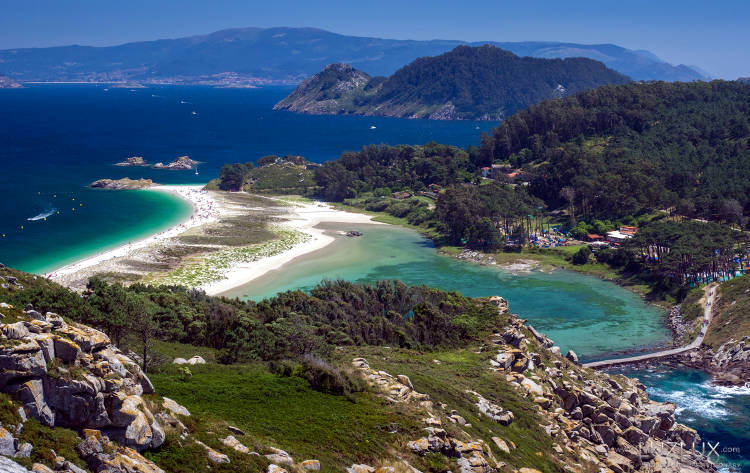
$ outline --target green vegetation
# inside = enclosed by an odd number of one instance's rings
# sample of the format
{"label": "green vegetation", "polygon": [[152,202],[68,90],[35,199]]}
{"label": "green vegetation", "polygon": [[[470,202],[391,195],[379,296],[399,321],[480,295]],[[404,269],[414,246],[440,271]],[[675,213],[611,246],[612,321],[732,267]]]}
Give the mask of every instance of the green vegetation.
{"label": "green vegetation", "polygon": [[187,343],[217,350],[216,360],[225,363],[252,360],[276,360],[312,354],[327,356],[335,346],[370,344],[422,348],[453,347],[485,336],[501,319],[491,303],[425,287],[407,286],[397,281],[385,281],[372,285],[354,284],[342,281],[325,281],[309,292],[291,291],[257,303],[207,296],[203,292],[178,286],[152,286],[133,284],[127,288],[92,278],[83,294],[79,295],[48,281],[26,278],[28,283],[23,290],[0,290],[0,299],[16,305],[31,303],[40,311],[54,311],[63,316],[104,330],[118,346],[130,345],[138,347],[145,370],[153,358],[154,343],[158,341]]}
{"label": "green vegetation", "polygon": [[215,187],[220,190],[231,191],[237,191],[244,190],[255,193],[296,194],[306,194],[316,189],[313,171],[308,168],[318,166],[306,160],[300,156],[287,156],[281,157],[270,155],[258,159],[259,168],[250,163],[240,164],[242,163],[227,164],[222,167],[218,180],[211,184],[211,188]]}
{"label": "green vegetation", "polygon": [[731,338],[738,341],[744,336],[750,336],[750,276],[746,275],[723,283],[719,286],[717,301],[713,309],[713,318],[710,329],[706,336],[705,343],[714,348],[718,348],[723,343]]}
{"label": "green vegetation", "polygon": [[678,213],[690,217],[698,216],[746,225],[750,199],[750,88],[737,82],[714,81],[685,83],[639,83],[603,87],[560,100],[548,101],[517,113],[506,120],[488,136],[483,137],[481,146],[471,156],[477,166],[499,161],[527,169],[535,175],[531,185],[531,192],[552,207],[563,205],[566,199],[561,193],[567,186],[572,192],[571,205],[578,214],[590,218],[612,218],[636,215],[645,210],[674,207]]}
{"label": "green vegetation", "polygon": [[285,229],[279,226],[270,226],[268,230],[275,234],[275,239],[262,243],[246,247],[231,248],[214,252],[194,262],[189,262],[178,269],[164,275],[157,275],[151,282],[166,285],[178,285],[190,287],[197,287],[221,280],[229,269],[233,266],[240,263],[249,263],[266,257],[275,255],[287,250],[299,243],[309,239],[309,235],[301,232]]}
{"label": "green vegetation", "polygon": [[[286,450],[298,460],[313,458],[320,460],[324,471],[339,471],[353,463],[372,463],[385,457],[390,446],[416,438],[420,433],[421,419],[415,417],[410,406],[393,405],[369,392],[357,392],[352,399],[316,391],[308,381],[298,376],[282,376],[271,373],[261,364],[227,366],[207,365],[191,367],[193,375],[189,382],[179,381],[176,368],[169,367],[166,371],[154,374],[151,378],[160,394],[177,400],[191,411],[195,422],[202,424],[199,431],[213,431],[222,437],[227,434],[226,423],[237,426],[248,434],[241,439],[249,448],[268,454],[268,447],[273,446]],[[148,455],[158,462],[165,453],[157,451]],[[160,450],[170,450],[170,445]]]}
{"label": "green vegetation", "polygon": [[41,463],[51,467],[55,467],[55,456],[53,452],[80,467],[86,468],[86,464],[80,457],[75,447],[80,443],[80,439],[75,431],[61,427],[50,427],[43,425],[35,419],[28,419],[23,425],[23,429],[18,437],[21,442],[30,442],[34,447],[29,458],[19,458],[15,460],[30,469],[33,463]]}
{"label": "green vegetation", "polygon": [[[443,402],[455,410],[471,424],[471,434],[487,439],[497,436],[513,443],[518,447],[508,456],[489,441],[493,453],[497,458],[519,466],[533,467],[543,471],[556,471],[551,453],[553,445],[550,438],[539,426],[538,410],[529,398],[523,398],[515,389],[498,379],[498,375],[486,369],[493,352],[476,353],[476,347],[469,346],[456,350],[442,350],[423,353],[411,350],[393,350],[381,347],[364,347],[345,351],[341,361],[357,356],[366,357],[373,369],[408,375],[417,391],[428,394],[433,403]],[[516,419],[508,426],[503,426],[480,414],[475,404],[477,398],[467,394],[467,390],[477,392],[491,401],[514,413]],[[443,428],[450,430],[451,426],[443,424]],[[445,471],[439,469],[426,471]]]}
{"label": "green vegetation", "polygon": [[661,221],[652,223],[641,229],[635,237],[627,241],[625,246],[630,252],[627,256],[652,270],[658,274],[670,279],[672,285],[681,286],[685,284],[703,283],[735,275],[742,267],[740,259],[746,257],[750,240],[747,235],[718,224],[693,221],[680,222],[670,221]]}
{"label": "green vegetation", "polygon": [[606,67],[600,62],[584,58],[546,59],[522,57],[490,45],[477,47],[459,46],[449,52],[433,57],[422,57],[403,67],[389,77],[372,77],[344,65],[331,65],[304,83],[287,98],[279,103],[276,108],[312,113],[348,113],[416,118],[461,119],[499,119],[534,103],[606,84],[622,84],[630,82],[629,78]]}

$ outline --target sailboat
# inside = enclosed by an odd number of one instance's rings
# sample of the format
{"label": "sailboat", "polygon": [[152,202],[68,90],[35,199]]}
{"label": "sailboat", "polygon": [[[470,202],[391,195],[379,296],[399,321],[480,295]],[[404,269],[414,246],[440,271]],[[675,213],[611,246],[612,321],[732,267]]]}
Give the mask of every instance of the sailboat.
{"label": "sailboat", "polygon": [[197,164],[195,170],[195,175],[199,175],[198,170]]}

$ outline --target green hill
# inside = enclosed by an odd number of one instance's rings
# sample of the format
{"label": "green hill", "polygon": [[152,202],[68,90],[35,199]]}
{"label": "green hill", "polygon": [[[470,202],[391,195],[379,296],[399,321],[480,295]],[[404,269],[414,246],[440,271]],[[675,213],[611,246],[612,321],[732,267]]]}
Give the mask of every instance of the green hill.
{"label": "green hill", "polygon": [[570,188],[574,196],[573,205],[578,213],[588,217],[608,218],[635,214],[644,210],[675,207],[680,214],[690,217],[698,216],[740,223],[750,211],[750,87],[737,82],[713,81],[709,82],[675,83],[658,82],[608,86],[583,92],[563,100],[547,101],[511,116],[484,138],[473,159],[477,165],[488,165],[493,162],[507,162],[527,169],[536,177],[531,184],[531,192],[552,206],[560,207],[566,204],[560,193],[563,187]]}
{"label": "green hill", "polygon": [[445,119],[498,119],[543,100],[567,95],[606,84],[622,84],[630,82],[629,78],[593,60],[584,58],[548,59],[522,57],[490,45],[478,47],[460,46],[440,56],[420,58],[396,71],[391,77],[372,77],[345,64],[330,65],[320,73],[305,81],[289,96],[276,105],[275,109],[318,114],[353,114],[416,118]]}

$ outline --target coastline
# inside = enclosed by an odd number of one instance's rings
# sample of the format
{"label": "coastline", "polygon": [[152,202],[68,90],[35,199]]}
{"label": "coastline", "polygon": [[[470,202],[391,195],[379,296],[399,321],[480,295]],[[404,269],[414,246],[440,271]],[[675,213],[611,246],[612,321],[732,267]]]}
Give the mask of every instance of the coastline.
{"label": "coastline", "polygon": [[[210,296],[223,293],[248,283],[304,255],[323,248],[333,242],[334,238],[314,227],[321,223],[363,223],[378,224],[370,216],[338,210],[325,203],[290,202],[282,198],[270,198],[278,203],[283,212],[277,215],[279,221],[268,227],[282,238],[245,247],[233,248],[229,247],[201,256],[212,271],[212,280],[188,285],[206,291]],[[221,227],[228,218],[235,217],[245,211],[254,211],[253,207],[241,208],[222,195],[203,190],[203,185],[159,185],[144,190],[171,194],[189,203],[192,207],[192,213],[177,224],[141,239],[103,251],[68,264],[44,274],[48,278],[65,286],[81,288],[89,278],[98,272],[111,273],[127,273],[123,266],[126,260],[150,258],[149,254],[164,248],[176,248],[178,237],[208,229]],[[221,258],[224,251],[234,252],[225,265],[212,266],[212,256]],[[168,273],[150,281],[154,283],[181,284],[183,281],[171,281]],[[242,250],[250,251],[260,249],[252,258],[243,257]],[[193,261],[176,269],[190,271]],[[296,235],[288,242],[282,235]]]}
{"label": "coastline", "polygon": [[216,295],[226,292],[255,280],[269,272],[277,269],[303,255],[322,249],[333,242],[335,238],[324,234],[324,231],[315,227],[322,223],[352,223],[385,224],[373,220],[371,216],[339,210],[326,203],[321,202],[309,203],[294,202],[294,211],[285,216],[287,220],[283,222],[280,226],[308,235],[307,239],[282,252],[253,261],[233,265],[223,276],[221,280],[199,286],[209,295]]}
{"label": "coastline", "polygon": [[87,269],[105,262],[126,256],[136,250],[144,248],[150,245],[173,237],[191,228],[216,221],[217,217],[223,210],[210,195],[202,191],[202,185],[160,185],[143,190],[168,193],[189,202],[193,209],[190,215],[186,217],[183,221],[164,230],[150,235],[137,241],[124,244],[110,250],[103,251],[48,272],[44,276],[54,281],[64,285],[68,278],[78,272]]}

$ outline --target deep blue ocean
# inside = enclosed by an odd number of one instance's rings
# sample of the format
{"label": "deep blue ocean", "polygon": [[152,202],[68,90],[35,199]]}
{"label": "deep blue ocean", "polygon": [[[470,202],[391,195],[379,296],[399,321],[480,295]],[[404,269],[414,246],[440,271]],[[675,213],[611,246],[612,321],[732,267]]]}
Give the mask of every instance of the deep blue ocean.
{"label": "deep blue ocean", "polygon": [[[155,87],[143,89],[121,89],[98,85],[40,85],[18,90],[0,90],[0,187],[3,193],[0,210],[0,262],[27,271],[43,273],[99,251],[143,237],[179,222],[191,209],[175,198],[151,192],[89,190],[86,185],[99,178],[150,178],[161,184],[204,183],[217,176],[223,163],[254,161],[267,154],[295,154],[320,163],[337,157],[345,150],[356,150],[369,143],[422,144],[432,140],[462,146],[479,143],[480,131],[489,131],[497,122],[453,122],[343,116],[310,116],[272,110],[272,106],[292,90],[291,86],[253,89],[217,89],[205,87]],[[169,162],[183,154],[202,162],[197,177],[193,171],[174,171],[112,166],[130,156],[143,156],[148,162]]]}

